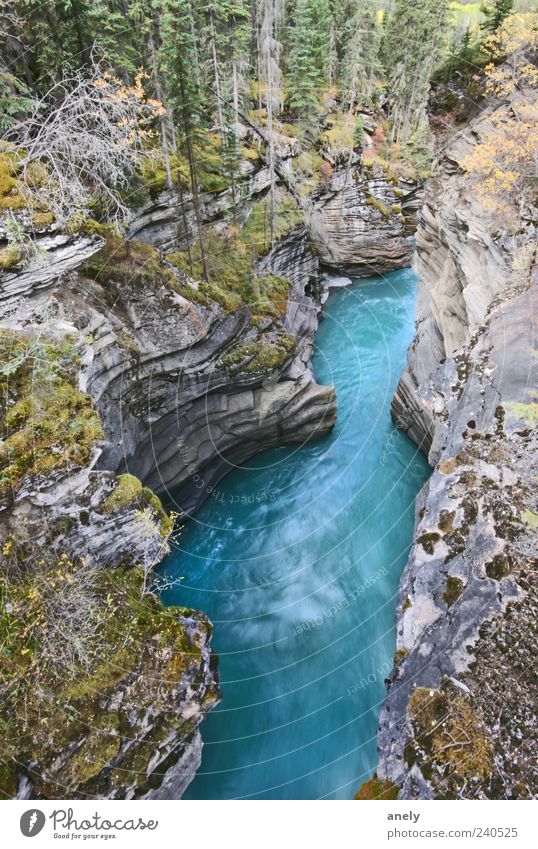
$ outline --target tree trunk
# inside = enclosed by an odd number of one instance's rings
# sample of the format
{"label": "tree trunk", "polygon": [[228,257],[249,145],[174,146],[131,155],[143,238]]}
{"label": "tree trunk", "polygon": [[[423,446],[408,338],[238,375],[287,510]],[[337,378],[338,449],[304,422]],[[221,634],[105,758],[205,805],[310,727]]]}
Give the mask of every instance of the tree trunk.
{"label": "tree trunk", "polygon": [[[214,79],[216,98],[218,122],[221,136],[221,143],[224,148],[225,142],[225,127],[221,99],[220,80],[217,57],[215,39],[213,34],[211,40],[211,47],[214,70]],[[212,32],[213,32],[213,24],[211,24]]]}
{"label": "tree trunk", "polygon": [[[160,116],[159,121],[161,131],[163,160],[166,176],[165,184],[166,188],[171,189],[173,185],[170,164],[169,152],[166,126],[165,121],[165,116]],[[156,56],[154,42],[152,34],[150,32],[148,45],[149,49],[153,80],[155,92],[158,101],[163,105],[163,98],[161,89],[159,72],[157,66]]]}
{"label": "tree trunk", "polygon": [[198,185],[197,181],[195,160],[192,142],[192,129],[190,121],[189,105],[186,98],[183,61],[181,51],[178,51],[177,57],[179,85],[180,87],[181,107],[183,122],[183,128],[185,133],[191,185],[192,195],[199,242],[203,276],[207,283],[209,280],[208,270],[205,252],[199,201]]}

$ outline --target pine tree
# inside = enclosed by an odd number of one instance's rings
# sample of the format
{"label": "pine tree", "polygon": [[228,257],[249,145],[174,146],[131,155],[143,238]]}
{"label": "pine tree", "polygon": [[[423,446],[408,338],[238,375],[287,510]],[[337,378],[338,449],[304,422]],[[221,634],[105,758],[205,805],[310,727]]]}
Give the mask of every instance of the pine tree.
{"label": "pine tree", "polygon": [[484,20],[481,24],[481,29],[488,34],[494,33],[505,19],[511,14],[514,4],[514,0],[488,0],[490,1],[482,5],[480,10],[484,16]]}
{"label": "pine tree", "polygon": [[392,141],[403,142],[416,132],[420,133],[427,124],[425,108],[428,96],[430,79],[439,59],[442,46],[447,33],[448,7],[446,0],[416,0],[411,4],[406,0],[396,0],[388,22],[385,44],[389,101],[389,112],[392,123]]}
{"label": "pine tree", "polygon": [[379,69],[378,55],[379,41],[375,0],[363,0],[358,6],[352,22],[352,35],[348,42],[342,64],[342,83],[345,100],[349,103],[350,111],[358,98],[369,99],[371,95],[374,81]]}
{"label": "pine tree", "polygon": [[289,93],[288,102],[291,108],[302,114],[307,114],[315,110],[318,105],[316,91],[324,86],[329,80],[331,69],[331,15],[328,0],[298,0],[289,37],[289,56],[288,61]]}
{"label": "pine tree", "polygon": [[301,114],[307,114],[315,110],[317,106],[317,100],[315,92],[318,77],[313,48],[313,26],[310,0],[298,0],[295,12],[293,25],[289,39],[288,78],[288,104],[291,109]]}

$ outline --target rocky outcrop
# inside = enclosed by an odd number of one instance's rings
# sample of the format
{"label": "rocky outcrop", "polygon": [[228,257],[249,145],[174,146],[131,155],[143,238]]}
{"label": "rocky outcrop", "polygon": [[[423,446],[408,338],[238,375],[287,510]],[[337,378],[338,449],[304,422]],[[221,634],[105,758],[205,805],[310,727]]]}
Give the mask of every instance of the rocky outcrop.
{"label": "rocky outcrop", "polygon": [[[92,339],[85,358],[82,382],[97,403],[106,437],[99,467],[134,473],[156,492],[174,492],[174,501],[186,514],[195,510],[230,469],[262,450],[287,443],[302,442],[327,432],[334,425],[336,410],[334,389],[316,384],[310,368],[313,337],[317,324],[318,303],[303,291],[318,264],[308,248],[306,229],[295,231],[275,247],[274,254],[264,260],[275,273],[286,273],[292,284],[284,320],[269,317],[254,324],[246,306],[229,313],[215,301],[198,302],[183,295],[163,266],[159,274],[126,291],[123,279],[110,270],[104,283],[81,274],[71,280],[69,288],[57,287],[53,295],[60,315],[74,323],[81,338]],[[258,359],[253,363],[253,348],[257,348]]]}
{"label": "rocky outcrop", "polygon": [[[379,777],[400,786],[400,798],[530,798],[536,785],[536,753],[532,738],[537,685],[528,667],[535,639],[536,585],[532,564],[535,557],[537,446],[536,390],[538,370],[533,338],[538,297],[533,212],[524,217],[517,232],[509,237],[488,214],[458,162],[478,142],[493,107],[489,106],[447,145],[428,185],[417,235],[416,267],[420,277],[415,337],[392,406],[393,420],[426,452],[435,471],[418,499],[414,544],[399,587],[397,614],[397,651],[378,731]],[[502,103],[497,110],[505,120],[509,107]]]}
{"label": "rocky outcrop", "polygon": [[172,620],[170,611],[158,613],[159,626],[181,634],[181,642],[170,646],[159,645],[159,631],[140,642],[135,662],[117,673],[112,686],[105,678],[99,687],[98,702],[88,706],[80,696],[71,697],[62,722],[52,729],[44,751],[50,756],[45,758],[40,751],[41,733],[34,734],[34,761],[20,764],[7,780],[2,774],[3,791],[19,799],[54,798],[104,798],[111,799],[180,798],[200,766],[202,743],[199,726],[206,713],[218,702],[220,695],[210,645],[211,625],[201,612],[188,612]]}
{"label": "rocky outcrop", "polygon": [[34,240],[31,258],[23,266],[2,276],[0,291],[0,319],[15,311],[20,312],[25,298],[34,296],[42,289],[46,291],[60,278],[75,269],[97,252],[104,245],[104,240],[95,237],[58,234],[51,236],[42,236]]}
{"label": "rocky outcrop", "polygon": [[376,165],[361,168],[359,156],[354,153],[347,161],[336,167],[328,185],[317,191],[312,198],[311,228],[312,240],[321,265],[354,278],[387,272],[409,266],[414,246],[413,234],[416,226],[416,213],[420,206],[423,194],[417,185],[401,180]]}
{"label": "rocky outcrop", "polygon": [[[185,245],[196,231],[196,222],[191,193],[179,193],[175,189],[161,191],[135,215],[128,228],[128,237],[149,243],[166,253]],[[233,210],[240,224],[248,207],[237,209],[237,197],[252,199],[267,190],[270,184],[270,173],[268,167],[259,161],[242,160],[239,185],[235,191],[229,188],[217,193],[202,193],[200,200],[202,221],[207,225],[220,223],[224,228],[229,222]]]}

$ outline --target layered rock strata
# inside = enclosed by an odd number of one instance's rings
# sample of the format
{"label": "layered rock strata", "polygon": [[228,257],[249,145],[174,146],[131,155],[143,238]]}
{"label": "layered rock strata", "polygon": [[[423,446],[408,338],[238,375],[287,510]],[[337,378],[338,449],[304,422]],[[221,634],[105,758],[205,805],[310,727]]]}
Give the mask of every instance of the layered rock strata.
{"label": "layered rock strata", "polygon": [[379,725],[379,778],[398,786],[400,798],[531,798],[536,787],[535,708],[537,693],[531,658],[536,636],[535,532],[538,525],[537,494],[537,362],[535,344],[538,295],[535,248],[535,213],[527,211],[509,236],[498,218],[491,217],[460,163],[484,136],[494,109],[499,120],[508,120],[515,104],[490,105],[450,142],[437,162],[427,189],[417,235],[416,267],[420,280],[415,337],[392,406],[393,419],[426,453],[435,471],[418,499],[414,544],[400,584],[397,609],[397,652]]}

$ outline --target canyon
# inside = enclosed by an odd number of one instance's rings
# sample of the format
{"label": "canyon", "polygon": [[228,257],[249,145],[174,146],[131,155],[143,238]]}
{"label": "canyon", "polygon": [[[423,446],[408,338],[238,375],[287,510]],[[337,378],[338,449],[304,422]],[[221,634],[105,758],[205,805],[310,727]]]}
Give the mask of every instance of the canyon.
{"label": "canyon", "polygon": [[[529,212],[513,233],[493,225],[460,165],[479,138],[491,111],[509,106],[487,106],[443,146],[425,190],[374,165],[365,166],[358,152],[333,161],[333,173],[302,202],[304,221],[291,227],[257,263],[257,272],[288,280],[284,305],[260,312],[222,300],[174,264],[169,254],[182,249],[194,219],[192,203],[171,190],[160,192],[133,215],[126,239],[98,233],[57,233],[52,226],[33,234],[36,250],[27,263],[4,273],[0,287],[1,331],[30,338],[43,334],[72,340],[78,351],[77,386],[91,397],[103,430],[87,461],[23,479],[13,502],[1,505],[0,541],[34,546],[48,554],[92,557],[111,569],[137,561],[156,565],[169,551],[167,516],[157,496],[175,501],[182,523],[195,515],[228,472],[264,451],[306,443],[330,433],[336,423],[338,399],[333,386],[317,384],[312,368],[314,339],[323,310],[322,274],[338,272],[354,279],[406,268],[412,258],[420,281],[414,339],[391,406],[394,424],[426,454],[433,472],[417,499],[413,546],[401,579],[397,605],[397,650],[379,723],[377,779],[404,799],[526,797],[534,772],[527,734],[532,724],[532,688],[528,678],[536,605],[531,572],[536,524],[536,356],[530,326],[536,310],[535,219]],[[8,793],[19,798],[96,796],[103,798],[180,798],[199,767],[202,752],[201,721],[220,699],[216,658],[211,653],[211,625],[202,612],[178,610],[175,648],[160,650],[158,615],[130,666],[91,701],[91,722],[72,723],[61,746],[34,751],[4,778]],[[445,738],[435,739],[424,725],[446,715],[469,730],[462,767],[451,772]],[[241,227],[270,185],[264,162],[244,162]],[[203,225],[219,229],[235,200],[230,191],[202,195]],[[294,140],[282,138],[278,156],[284,170],[296,154]],[[150,669],[164,669],[168,686],[145,688]],[[174,664],[174,651],[187,655],[184,663]],[[147,517],[141,534],[140,512]]]}

